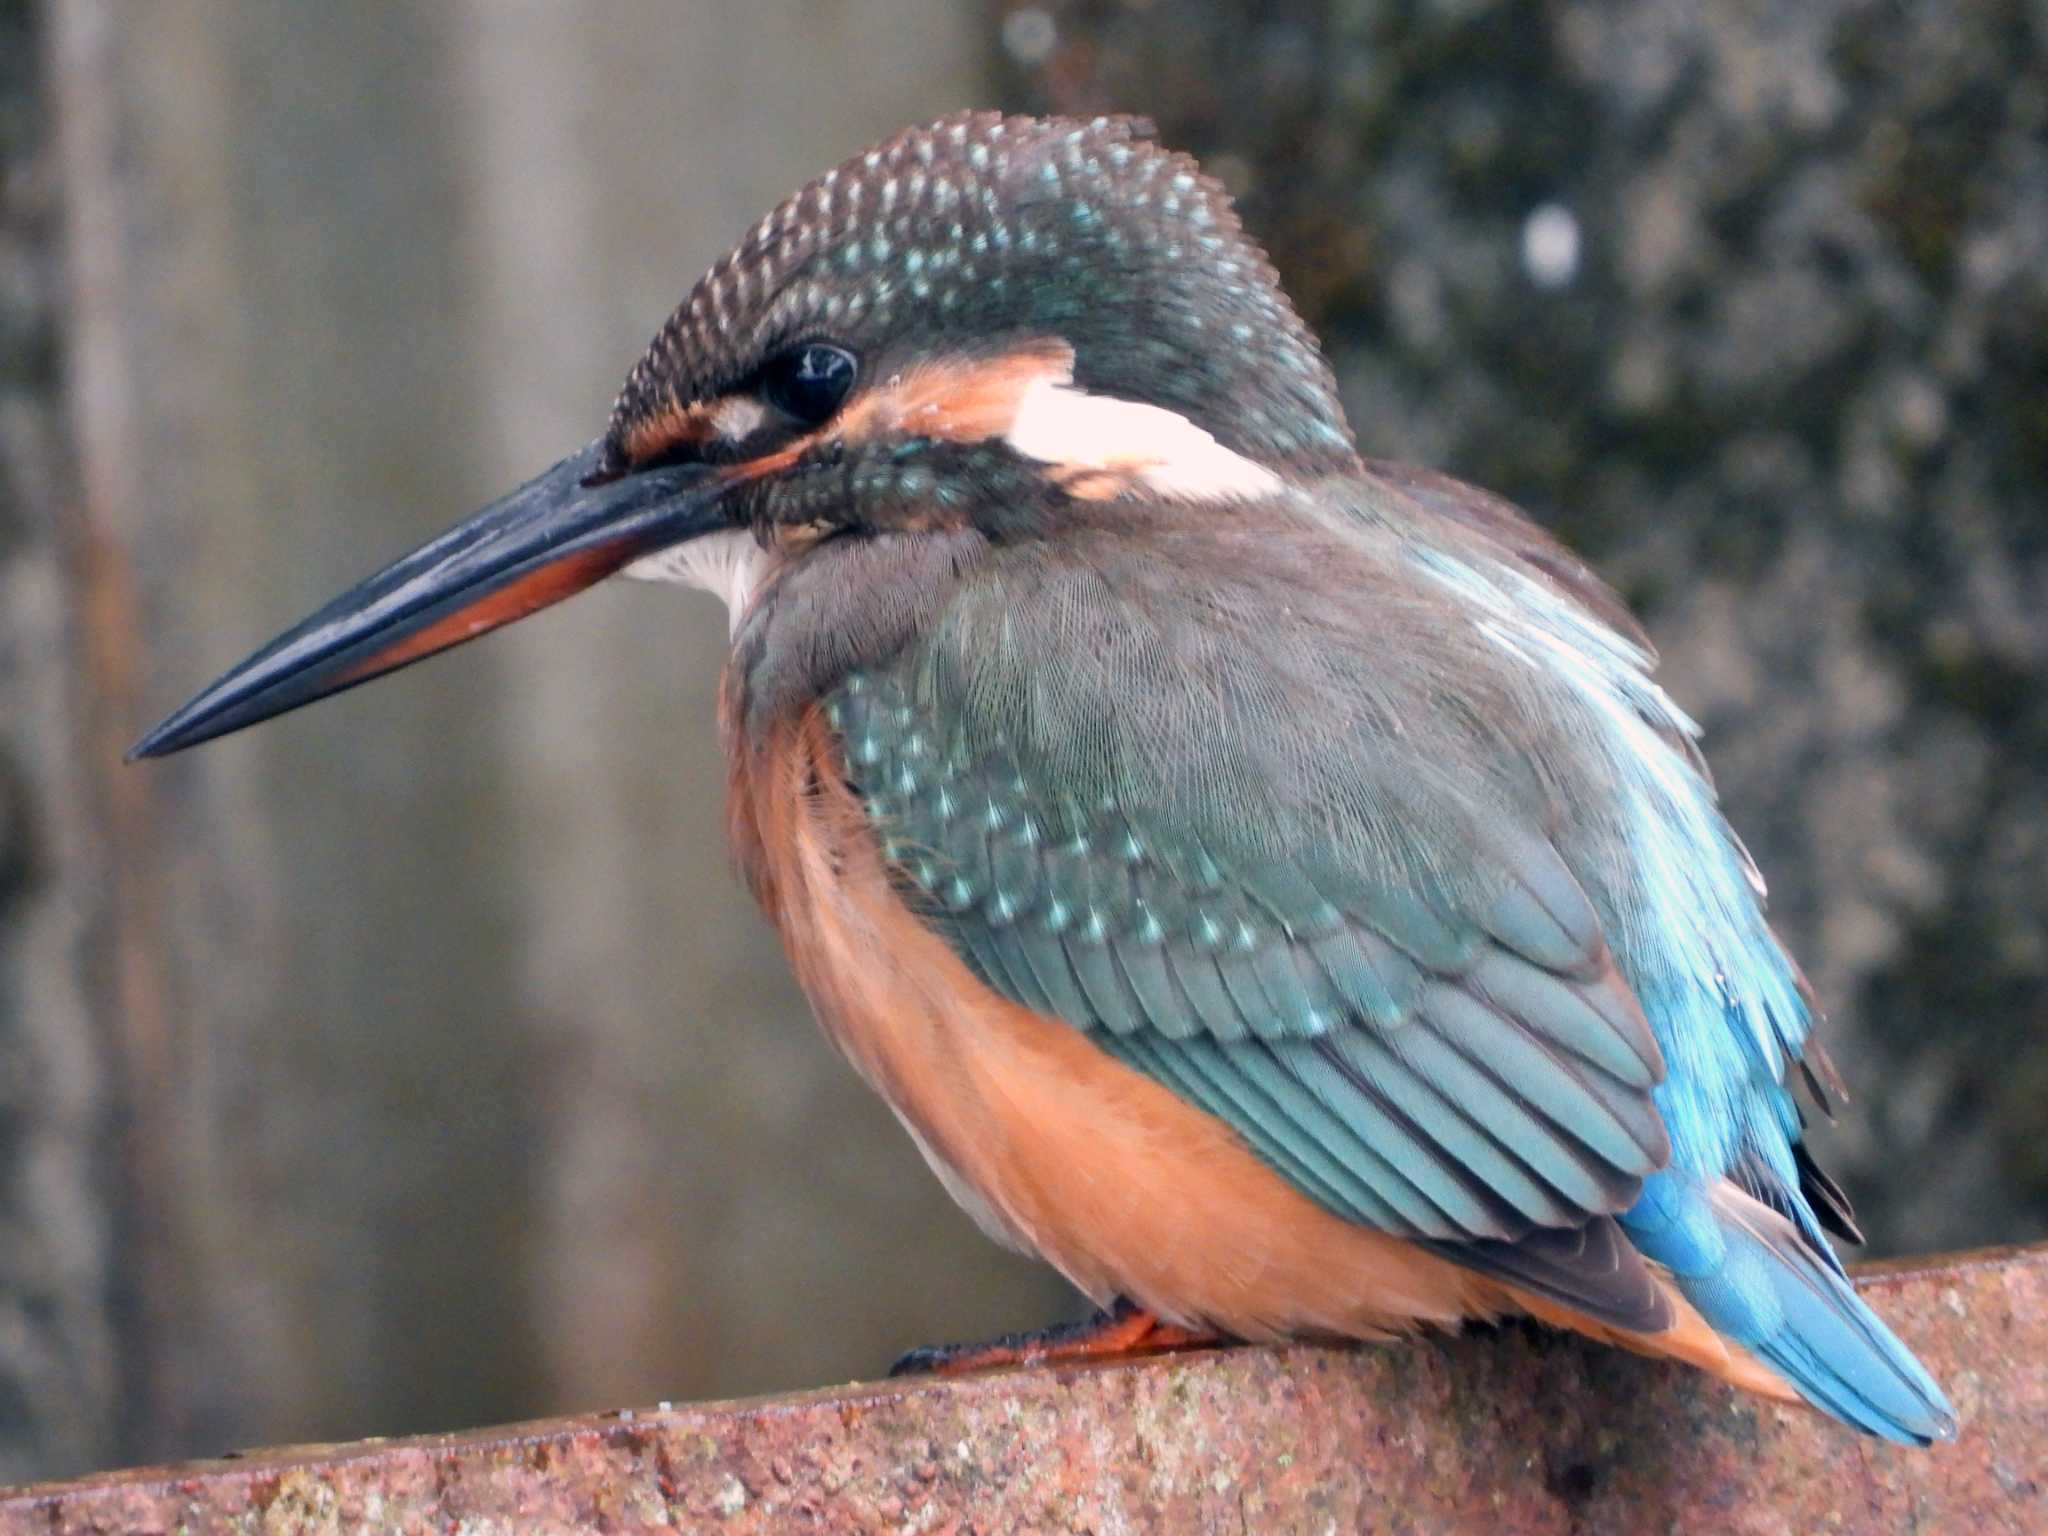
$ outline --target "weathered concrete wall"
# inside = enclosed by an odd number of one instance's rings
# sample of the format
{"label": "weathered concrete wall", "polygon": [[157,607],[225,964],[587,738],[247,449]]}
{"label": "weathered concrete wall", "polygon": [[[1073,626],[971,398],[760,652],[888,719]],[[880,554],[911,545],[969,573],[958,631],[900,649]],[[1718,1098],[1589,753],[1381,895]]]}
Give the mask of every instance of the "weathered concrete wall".
{"label": "weathered concrete wall", "polygon": [[47,1467],[103,1465],[120,1453],[124,1388],[117,1222],[121,1181],[110,1046],[89,999],[88,972],[109,912],[101,808],[92,778],[76,772],[87,724],[83,598],[91,557],[65,486],[76,464],[63,406],[59,323],[62,259],[59,161],[42,72],[42,19],[30,3],[0,2],[0,1480],[30,1476]]}
{"label": "weathered concrete wall", "polygon": [[1920,1452],[1862,1441],[1813,1413],[1758,1403],[1688,1371],[1528,1328],[1354,1351],[1251,1348],[1103,1368],[1003,1373],[968,1380],[849,1388],[777,1400],[609,1415],[398,1443],[261,1452],[240,1460],[149,1470],[0,1498],[0,1531],[82,1536],[153,1530],[286,1533],[360,1530],[506,1532],[646,1531],[1011,1533],[1476,1533],[1480,1536],[1622,1533],[1889,1536],[1908,1531],[2036,1536],[2048,1523],[2048,1251],[1986,1254],[1867,1280],[1874,1303],[1948,1385],[1965,1425],[1959,1442]]}
{"label": "weathered concrete wall", "polygon": [[1819,1138],[1881,1251],[2013,1240],[2048,1230],[2048,801],[2048,16],[2026,0],[1807,0],[1795,5],[1623,0],[1570,4],[1364,0],[1054,0],[1005,8],[1018,99],[1037,108],[1140,110],[1243,191],[1242,209],[1328,346],[1366,451],[1427,462],[1516,498],[1585,550],[1643,610],[1664,653],[1666,685],[1703,723],[1726,803],[1772,886],[1773,913],[1835,1016],[1828,1030],[1856,1094],[1839,1132]]}

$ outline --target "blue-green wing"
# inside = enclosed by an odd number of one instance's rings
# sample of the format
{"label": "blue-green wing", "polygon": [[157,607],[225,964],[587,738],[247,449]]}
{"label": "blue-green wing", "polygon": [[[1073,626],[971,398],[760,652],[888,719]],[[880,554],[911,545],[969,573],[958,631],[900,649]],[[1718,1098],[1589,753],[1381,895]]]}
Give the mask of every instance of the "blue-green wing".
{"label": "blue-green wing", "polygon": [[1594,910],[1541,830],[1500,817],[1517,792],[1505,779],[1476,797],[1459,789],[1459,775],[1411,754],[1441,746],[1427,732],[1394,741],[1353,717],[1335,734],[1282,716],[1253,669],[1227,659],[1232,625],[1195,611],[1184,628],[1165,616],[1188,604],[1136,606],[1108,572],[1046,564],[962,595],[947,622],[890,667],[857,673],[829,702],[848,774],[908,895],[985,980],[1008,997],[1088,1032],[1105,1050],[1227,1122],[1275,1169],[1330,1210],[1528,1284],[1627,1326],[1655,1326],[1663,1303],[1607,1218],[1628,1207],[1669,1148],[1651,1093],[1663,1064],[1640,1010],[1613,968]]}

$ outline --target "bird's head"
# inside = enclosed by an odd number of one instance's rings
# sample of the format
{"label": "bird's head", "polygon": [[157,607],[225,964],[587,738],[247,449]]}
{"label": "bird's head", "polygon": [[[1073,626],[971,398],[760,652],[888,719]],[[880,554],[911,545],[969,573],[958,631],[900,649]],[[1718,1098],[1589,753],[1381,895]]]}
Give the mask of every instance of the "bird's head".
{"label": "bird's head", "polygon": [[1056,534],[1061,508],[1125,497],[1192,503],[1249,498],[1353,464],[1356,457],[1327,365],[1219,186],[1185,156],[1157,148],[1141,119],[1033,120],[973,112],[905,132],[823,174],[768,215],[697,284],[630,373],[602,436],[534,480],[356,587],[222,677],[136,744],[137,757],[170,753],[362,682],[536,611],[620,571],[674,576],[723,590],[737,621],[764,582],[847,540],[962,533],[993,542]]}

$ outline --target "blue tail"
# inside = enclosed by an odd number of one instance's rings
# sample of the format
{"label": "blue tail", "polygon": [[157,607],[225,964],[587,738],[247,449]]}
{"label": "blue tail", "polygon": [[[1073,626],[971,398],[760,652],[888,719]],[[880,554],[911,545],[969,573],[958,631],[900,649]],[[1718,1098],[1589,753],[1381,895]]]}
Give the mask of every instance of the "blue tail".
{"label": "blue tail", "polygon": [[1717,1332],[1763,1360],[1817,1407],[1852,1427],[1901,1443],[1921,1445],[1955,1436],[1956,1418],[1942,1391],[1908,1350],[1861,1300],[1847,1280],[1783,1217],[1725,1181],[1710,1188],[1668,1171],[1649,1180],[1639,1201],[1621,1220],[1639,1251],[1671,1272],[1679,1290]]}

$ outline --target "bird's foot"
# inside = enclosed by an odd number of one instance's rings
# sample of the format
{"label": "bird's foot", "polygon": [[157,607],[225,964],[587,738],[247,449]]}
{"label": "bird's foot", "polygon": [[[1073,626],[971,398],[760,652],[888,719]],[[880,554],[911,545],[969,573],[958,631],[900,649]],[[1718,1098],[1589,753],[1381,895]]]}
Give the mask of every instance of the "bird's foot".
{"label": "bird's foot", "polygon": [[1121,1297],[1110,1308],[1082,1321],[1002,1336],[985,1342],[921,1347],[904,1354],[891,1367],[889,1376],[957,1375],[1000,1367],[1068,1361],[1114,1359],[1211,1346],[1224,1342],[1222,1335],[1168,1323]]}

